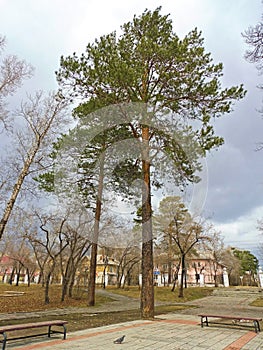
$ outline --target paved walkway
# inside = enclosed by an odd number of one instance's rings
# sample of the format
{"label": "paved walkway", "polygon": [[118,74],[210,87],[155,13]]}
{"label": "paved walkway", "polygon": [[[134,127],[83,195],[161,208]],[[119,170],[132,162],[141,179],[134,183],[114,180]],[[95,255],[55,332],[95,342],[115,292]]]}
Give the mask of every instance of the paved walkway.
{"label": "paved walkway", "polygon": [[[53,335],[51,339],[41,338],[28,339],[17,343],[11,342],[7,345],[7,349],[31,350],[35,349],[54,350],[76,349],[83,350],[109,350],[123,348],[121,349],[134,350],[146,349],[157,350],[202,350],[206,349],[211,350],[263,350],[263,331],[257,334],[251,329],[241,329],[233,327],[224,327],[214,326],[201,328],[198,313],[207,311],[221,314],[230,313],[262,317],[262,308],[250,307],[248,304],[260,295],[258,290],[251,291],[239,291],[231,292],[224,289],[217,294],[191,303],[197,307],[178,312],[159,316],[153,321],[144,321],[140,320],[68,333],[66,340],[61,340],[61,335]],[[114,311],[127,307],[129,308],[138,307],[138,301],[130,300],[127,304],[127,299],[121,297],[115,296]],[[114,340],[122,336],[126,335],[123,344],[114,344]],[[99,307],[95,312],[103,312],[103,307]],[[109,312],[109,304],[105,309]]]}

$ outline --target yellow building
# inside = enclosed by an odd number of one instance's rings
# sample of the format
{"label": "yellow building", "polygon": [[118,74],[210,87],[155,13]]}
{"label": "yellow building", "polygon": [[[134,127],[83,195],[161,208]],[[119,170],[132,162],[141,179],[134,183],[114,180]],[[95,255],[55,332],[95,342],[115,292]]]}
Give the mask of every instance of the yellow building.
{"label": "yellow building", "polygon": [[117,282],[117,271],[119,264],[119,262],[114,259],[104,255],[98,255],[97,258],[96,280],[96,284],[105,285],[105,286],[110,285],[115,285]]}

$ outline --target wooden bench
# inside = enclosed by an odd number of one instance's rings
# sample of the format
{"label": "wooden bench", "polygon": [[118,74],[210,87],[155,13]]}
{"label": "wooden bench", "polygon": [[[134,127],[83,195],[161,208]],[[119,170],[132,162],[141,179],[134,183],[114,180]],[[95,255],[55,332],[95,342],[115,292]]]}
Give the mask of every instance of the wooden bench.
{"label": "wooden bench", "polygon": [[[237,316],[225,315],[204,314],[203,314],[200,314],[199,317],[201,317],[201,327],[205,326],[204,325],[208,326],[209,323],[218,324],[223,324],[218,322],[212,321],[208,321],[208,318],[227,319],[231,319],[229,320],[244,322],[249,321],[253,322],[255,331],[256,333],[260,332],[260,326],[259,322],[262,321],[262,318],[250,317]],[[240,324],[240,323],[236,325],[243,326],[246,324]]]}
{"label": "wooden bench", "polygon": [[[12,325],[0,326],[0,334],[2,334],[3,338],[0,342],[1,343],[3,344],[2,349],[3,350],[5,349],[7,340],[15,340],[32,337],[46,335],[50,337],[52,333],[59,333],[63,334],[63,338],[65,341],[66,337],[66,326],[64,326],[68,323],[67,321],[59,320],[51,320],[53,321],[48,321],[29,323]],[[14,337],[7,339],[7,332],[18,331],[22,330],[39,328],[43,328],[44,327],[48,327],[48,329],[46,333],[38,334],[30,335],[23,335],[16,337]],[[63,331],[55,330],[51,328],[54,327],[63,327]]]}

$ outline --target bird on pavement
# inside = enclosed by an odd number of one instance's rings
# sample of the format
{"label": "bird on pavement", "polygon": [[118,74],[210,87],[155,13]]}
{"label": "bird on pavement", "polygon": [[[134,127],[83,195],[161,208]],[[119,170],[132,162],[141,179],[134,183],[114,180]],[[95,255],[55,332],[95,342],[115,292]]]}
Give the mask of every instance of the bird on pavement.
{"label": "bird on pavement", "polygon": [[123,336],[119,338],[114,341],[115,344],[120,344],[124,341],[125,335],[123,335]]}

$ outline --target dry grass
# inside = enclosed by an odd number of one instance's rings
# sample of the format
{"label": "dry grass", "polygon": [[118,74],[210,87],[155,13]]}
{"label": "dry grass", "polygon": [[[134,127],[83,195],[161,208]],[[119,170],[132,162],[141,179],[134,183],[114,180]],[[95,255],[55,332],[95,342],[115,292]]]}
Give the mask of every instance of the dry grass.
{"label": "dry grass", "polygon": [[252,306],[263,307],[263,297],[259,297],[261,298],[258,298],[251,303],[250,305]]}
{"label": "dry grass", "polygon": [[[79,308],[88,308],[87,303],[87,292],[83,289],[74,290],[74,298],[66,298],[64,302],[61,302],[61,286],[53,285],[50,286],[50,304],[44,304],[44,288],[39,285],[32,285],[29,287],[24,285],[14,286],[6,284],[0,284],[0,307],[1,313],[10,313],[10,318],[8,324],[14,324],[39,321],[39,316],[16,319],[11,313],[17,313],[52,310],[57,309],[76,308],[76,312],[66,313],[62,316],[50,315],[41,314],[41,321],[50,320],[61,318],[69,322],[68,325],[68,331],[73,331],[90,328],[113,323],[116,320],[121,320],[126,316],[119,313],[117,318],[111,314],[113,313],[94,314],[87,312],[79,312]],[[96,295],[96,306],[111,301],[112,299],[106,296]],[[7,320],[0,321],[0,326],[7,324]],[[127,315],[127,317],[136,317],[132,319],[138,318],[137,315],[131,316]],[[26,334],[31,332],[26,330],[25,333]]]}
{"label": "dry grass", "polygon": [[[63,302],[60,301],[61,295],[61,286],[53,285],[50,288],[50,302],[47,306],[44,302],[44,289],[39,285],[32,285],[28,287],[24,285],[15,286],[11,286],[7,284],[0,284],[0,305],[1,313],[10,313],[10,317],[8,324],[13,324],[39,321],[39,315],[30,318],[16,319],[12,317],[12,313],[18,313],[51,310],[57,309],[76,308],[74,313],[71,309],[71,312],[58,317],[68,321],[68,331],[73,331],[90,328],[127,321],[135,320],[140,318],[140,309],[120,312],[114,312],[92,313],[92,307],[87,307],[87,293],[84,289],[74,290],[74,298],[68,298]],[[185,307],[182,305],[176,305],[176,302],[182,302],[204,296],[212,292],[212,289],[198,288],[190,288],[185,291],[185,299],[181,298],[177,299],[178,292],[172,293],[169,288],[155,288],[156,301],[165,301],[168,305],[158,306],[155,309],[155,315],[171,312],[175,312]],[[125,295],[130,297],[139,298],[139,287],[129,288],[129,290],[118,289],[111,287],[106,287],[109,291]],[[113,299],[108,297],[96,294],[96,306],[108,302]],[[42,314],[41,321],[50,320],[59,318],[55,315],[49,315]],[[7,324],[8,321],[0,321],[0,325]],[[81,312],[78,308],[84,308]]]}
{"label": "dry grass", "polygon": [[[62,309],[66,307],[87,307],[87,294],[84,289],[80,290],[76,290],[74,293],[74,298],[66,298],[64,302],[61,302],[61,286],[55,285],[51,285],[49,294],[50,300],[49,304],[44,304],[44,288],[39,285],[32,285],[29,287],[25,286],[25,285],[13,286],[6,284],[0,284],[0,307],[1,313],[25,312],[38,311],[48,310],[60,308]],[[96,305],[107,302],[111,299],[103,296],[96,296]]]}

